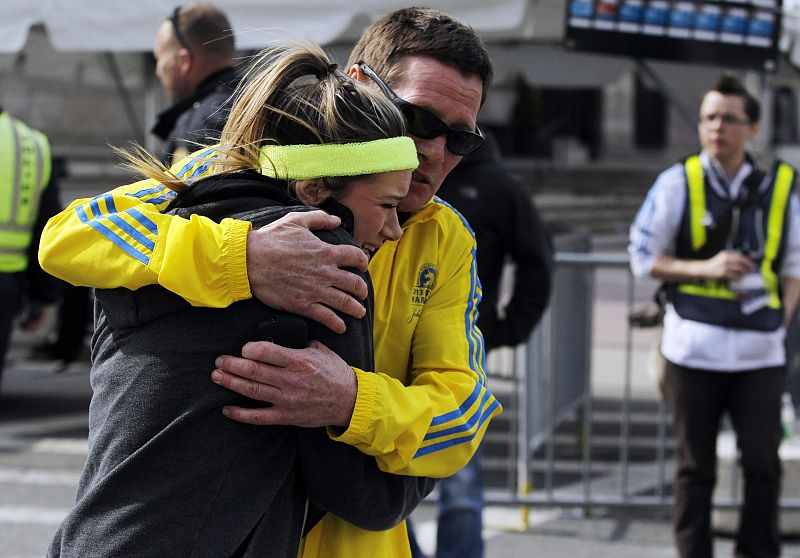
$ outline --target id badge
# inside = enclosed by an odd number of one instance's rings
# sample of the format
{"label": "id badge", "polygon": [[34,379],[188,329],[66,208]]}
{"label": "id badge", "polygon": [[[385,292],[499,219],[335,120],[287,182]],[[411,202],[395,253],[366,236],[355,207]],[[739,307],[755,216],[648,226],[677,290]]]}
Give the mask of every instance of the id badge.
{"label": "id badge", "polygon": [[769,302],[770,297],[765,288],[762,274],[754,272],[750,272],[737,281],[730,281],[729,288],[738,295],[741,312],[745,315],[750,315],[767,306]]}
{"label": "id badge", "polygon": [[730,290],[736,293],[748,293],[756,291],[764,291],[765,289],[763,277],[760,273],[755,272],[751,272],[746,274],[736,281],[730,281],[729,286]]}
{"label": "id badge", "polygon": [[770,298],[769,294],[764,291],[762,292],[758,292],[748,295],[740,301],[740,308],[743,314],[748,315],[752,314],[768,305]]}

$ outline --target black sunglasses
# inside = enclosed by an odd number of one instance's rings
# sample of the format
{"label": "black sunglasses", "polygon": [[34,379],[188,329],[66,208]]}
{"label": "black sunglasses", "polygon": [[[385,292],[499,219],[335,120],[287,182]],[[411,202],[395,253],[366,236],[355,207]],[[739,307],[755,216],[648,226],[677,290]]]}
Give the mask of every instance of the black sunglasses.
{"label": "black sunglasses", "polygon": [[179,21],[179,13],[182,6],[176,6],[169,19],[172,25],[173,31],[176,38],[180,45],[187,50],[192,54],[192,50],[180,28]]}
{"label": "black sunglasses", "polygon": [[367,64],[360,62],[358,65],[363,72],[375,82],[386,96],[402,113],[407,123],[409,134],[424,139],[430,139],[446,134],[446,147],[453,154],[463,156],[473,152],[480,148],[485,141],[480,129],[476,127],[475,132],[453,128],[444,123],[441,119],[427,109],[413,104],[397,96],[388,86]]}

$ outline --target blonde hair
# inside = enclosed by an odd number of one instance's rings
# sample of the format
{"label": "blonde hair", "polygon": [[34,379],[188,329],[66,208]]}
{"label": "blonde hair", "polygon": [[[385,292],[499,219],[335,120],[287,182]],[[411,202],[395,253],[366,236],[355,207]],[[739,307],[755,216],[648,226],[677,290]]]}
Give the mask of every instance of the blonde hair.
{"label": "blonde hair", "polygon": [[[399,110],[379,92],[357,82],[338,69],[319,46],[309,42],[286,45],[266,50],[259,54],[245,74],[235,94],[235,99],[220,139],[220,154],[211,173],[259,169],[259,150],[264,144],[290,145],[362,142],[405,135],[405,122]],[[126,166],[177,191],[182,191],[188,187],[152,155],[138,145],[127,151],[117,150]]]}

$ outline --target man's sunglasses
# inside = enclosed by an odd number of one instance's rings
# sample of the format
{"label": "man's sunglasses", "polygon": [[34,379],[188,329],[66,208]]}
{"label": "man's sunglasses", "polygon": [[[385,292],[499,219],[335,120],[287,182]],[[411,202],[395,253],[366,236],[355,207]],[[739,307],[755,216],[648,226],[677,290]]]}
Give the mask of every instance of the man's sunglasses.
{"label": "man's sunglasses", "polygon": [[384,94],[402,113],[407,123],[409,134],[424,139],[431,139],[446,134],[446,147],[453,154],[463,156],[473,152],[480,148],[485,141],[480,129],[476,127],[475,132],[453,128],[444,123],[441,119],[428,110],[413,104],[397,96],[389,87],[367,64],[360,62],[358,65],[364,74],[371,78],[379,87]]}
{"label": "man's sunglasses", "polygon": [[181,47],[189,51],[190,54],[192,54],[192,50],[185,36],[182,32],[179,23],[179,15],[181,6],[176,6],[169,19],[172,25],[173,31],[176,38]]}

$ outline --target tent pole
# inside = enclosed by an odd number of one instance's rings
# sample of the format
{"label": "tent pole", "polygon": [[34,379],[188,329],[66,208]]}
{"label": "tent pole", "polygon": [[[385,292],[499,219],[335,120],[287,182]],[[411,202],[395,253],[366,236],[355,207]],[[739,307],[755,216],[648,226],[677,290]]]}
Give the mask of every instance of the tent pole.
{"label": "tent pole", "polygon": [[682,120],[688,125],[691,130],[696,130],[697,120],[696,116],[692,116],[692,112],[682,103],[667,84],[650,65],[641,59],[635,57],[634,61],[637,69],[653,81],[670,102],[677,110]]}
{"label": "tent pole", "polygon": [[116,58],[112,52],[104,52],[103,56],[106,62],[107,68],[116,88],[121,100],[130,125],[133,136],[140,144],[144,139],[144,134],[142,126],[137,117],[130,94],[124,84]]}

